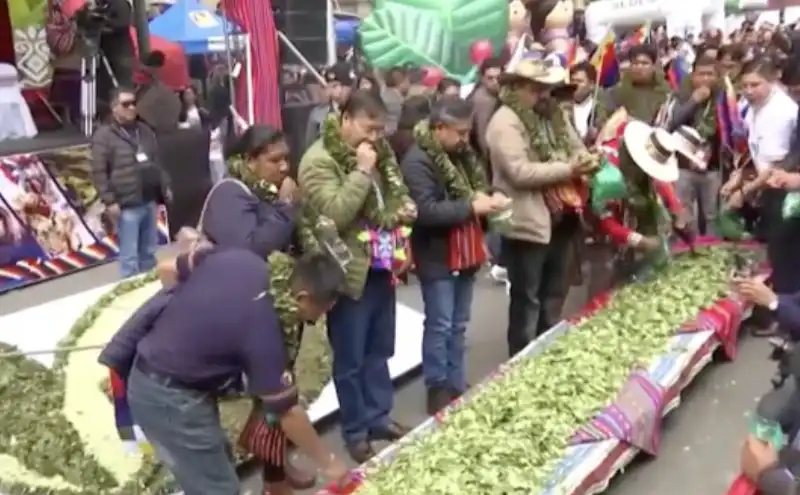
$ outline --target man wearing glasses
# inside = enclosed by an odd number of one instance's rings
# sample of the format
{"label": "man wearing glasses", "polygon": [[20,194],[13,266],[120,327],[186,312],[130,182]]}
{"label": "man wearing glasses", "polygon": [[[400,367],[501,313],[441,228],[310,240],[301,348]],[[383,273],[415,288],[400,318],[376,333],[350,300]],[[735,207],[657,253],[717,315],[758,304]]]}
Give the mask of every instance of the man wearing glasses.
{"label": "man wearing glasses", "polygon": [[108,122],[98,127],[92,137],[92,178],[100,199],[106,207],[105,215],[117,228],[121,276],[126,278],[151,269],[156,265],[155,254],[157,243],[157,205],[171,200],[168,174],[158,161],[158,144],[154,132],[137,118],[135,90],[118,88],[110,96],[111,116]]}

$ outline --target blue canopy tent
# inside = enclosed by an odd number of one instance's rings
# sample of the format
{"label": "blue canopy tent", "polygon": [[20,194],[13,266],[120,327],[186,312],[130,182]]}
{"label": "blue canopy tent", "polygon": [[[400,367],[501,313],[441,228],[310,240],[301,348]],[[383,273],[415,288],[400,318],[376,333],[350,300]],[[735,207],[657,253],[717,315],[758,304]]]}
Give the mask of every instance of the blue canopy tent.
{"label": "blue canopy tent", "polygon": [[230,50],[243,50],[245,54],[245,66],[247,74],[250,119],[252,123],[253,113],[252,70],[250,42],[248,35],[241,32],[239,28],[229,21],[204,6],[197,0],[179,0],[164,12],[153,19],[149,24],[149,30],[151,34],[181,45],[187,55],[226,52]]}

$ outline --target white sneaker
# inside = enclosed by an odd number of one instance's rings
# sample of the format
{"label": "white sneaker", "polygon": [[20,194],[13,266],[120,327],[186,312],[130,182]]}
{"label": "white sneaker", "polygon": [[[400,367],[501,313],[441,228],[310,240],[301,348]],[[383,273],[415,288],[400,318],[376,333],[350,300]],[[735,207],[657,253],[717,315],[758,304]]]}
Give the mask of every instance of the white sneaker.
{"label": "white sneaker", "polygon": [[506,269],[497,265],[493,265],[490,270],[489,277],[495,282],[499,284],[506,283],[508,282],[508,277]]}

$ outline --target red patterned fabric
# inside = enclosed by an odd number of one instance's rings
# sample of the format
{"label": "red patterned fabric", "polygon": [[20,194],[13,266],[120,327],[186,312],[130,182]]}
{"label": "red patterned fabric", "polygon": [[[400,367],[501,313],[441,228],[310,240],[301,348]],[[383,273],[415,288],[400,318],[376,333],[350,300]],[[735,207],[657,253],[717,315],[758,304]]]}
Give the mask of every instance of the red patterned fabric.
{"label": "red patterned fabric", "polygon": [[570,181],[550,187],[544,191],[544,199],[551,213],[558,214],[565,211],[574,212],[582,212],[588,198],[588,188],[585,182],[581,179],[575,179]]}
{"label": "red patterned fabric", "polygon": [[448,246],[448,268],[453,271],[458,271],[478,267],[485,263],[488,259],[484,245],[484,236],[479,222],[473,218],[465,224],[451,229],[449,233]]}
{"label": "red patterned fabric", "polygon": [[738,351],[738,331],[742,321],[745,308],[743,304],[729,297],[718,301],[710,307],[702,309],[696,318],[687,322],[679,329],[679,333],[690,333],[700,331],[713,331],[720,343],[727,359],[734,360]]}
{"label": "red patterned fabric", "polygon": [[[220,5],[223,12],[240,27],[250,35],[252,70],[253,78],[252,85],[253,91],[257,96],[254,100],[254,123],[271,125],[281,128],[281,119],[278,80],[278,38],[273,16],[271,0],[222,0]],[[249,119],[247,82],[245,77],[240,77],[237,84],[235,109],[244,118]],[[246,67],[242,67],[242,74],[247,74]]]}
{"label": "red patterned fabric", "polygon": [[758,495],[759,493],[755,484],[752,482],[742,474],[737,477],[732,483],[728,489],[725,495]]}
{"label": "red patterned fabric", "polygon": [[268,425],[263,414],[258,408],[254,408],[239,438],[239,443],[241,447],[261,461],[276,466],[283,466],[287,447],[287,439],[281,428],[277,425]]}

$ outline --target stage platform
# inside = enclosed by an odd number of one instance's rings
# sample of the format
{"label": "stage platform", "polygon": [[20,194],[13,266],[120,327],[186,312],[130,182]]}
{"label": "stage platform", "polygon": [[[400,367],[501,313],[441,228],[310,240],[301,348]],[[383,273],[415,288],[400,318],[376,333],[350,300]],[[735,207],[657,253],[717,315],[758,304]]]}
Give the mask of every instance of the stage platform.
{"label": "stage platform", "polygon": [[50,131],[44,131],[35,137],[0,141],[0,157],[3,157],[20,154],[33,154],[86,144],[90,141],[81,131],[73,127]]}

